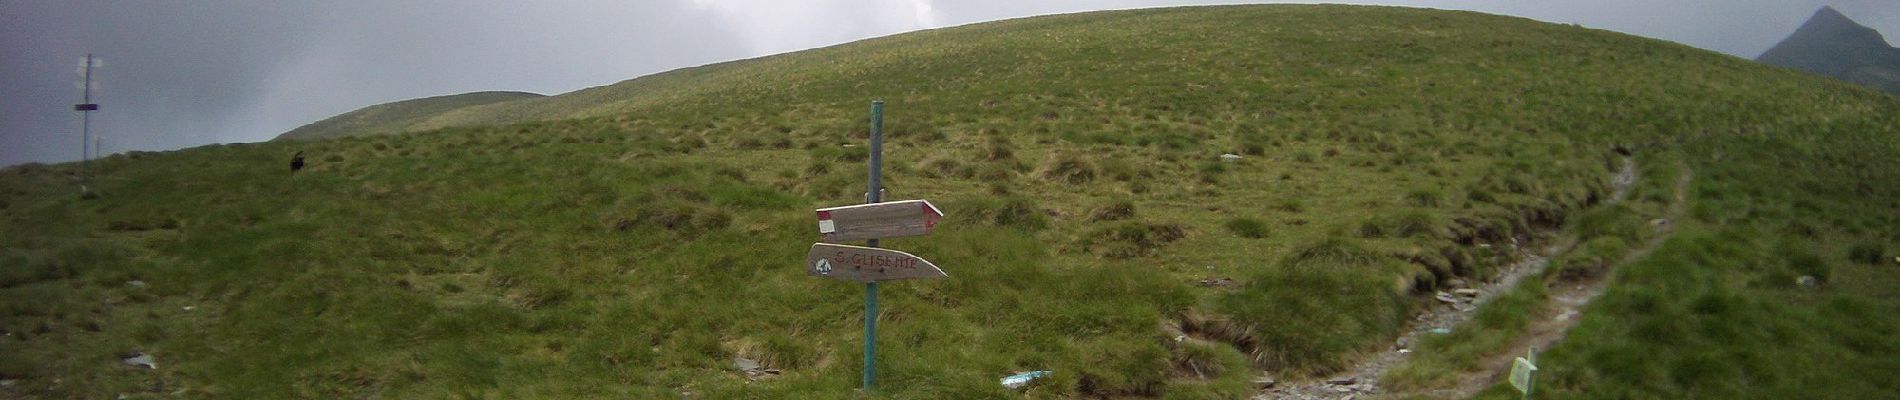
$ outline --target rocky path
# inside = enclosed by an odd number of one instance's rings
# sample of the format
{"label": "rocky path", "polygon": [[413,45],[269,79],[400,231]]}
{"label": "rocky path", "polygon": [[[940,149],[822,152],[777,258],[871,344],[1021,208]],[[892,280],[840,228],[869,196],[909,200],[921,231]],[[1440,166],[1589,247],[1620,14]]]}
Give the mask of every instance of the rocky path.
{"label": "rocky path", "polygon": [[[1507,349],[1524,349],[1528,347],[1546,349],[1562,339],[1580,320],[1581,309],[1604,291],[1615,275],[1613,268],[1608,274],[1553,288],[1549,295],[1554,311],[1549,318],[1535,322],[1521,338]],[[1674,198],[1664,217],[1651,222],[1651,227],[1660,233],[1624,256],[1616,265],[1622,265],[1645,258],[1674,233],[1674,222],[1684,215],[1687,202],[1687,190],[1693,176],[1687,166],[1681,166],[1682,173],[1673,185]],[[1504,379],[1511,361],[1519,353],[1508,351],[1492,356],[1480,365],[1498,366],[1491,370],[1465,374],[1460,377],[1456,386],[1448,389],[1424,393],[1428,396],[1442,398],[1467,398]]]}
{"label": "rocky path", "polygon": [[[1343,372],[1321,379],[1275,386],[1264,389],[1253,399],[1353,399],[1390,396],[1379,385],[1378,379],[1389,369],[1403,362],[1411,353],[1411,345],[1426,335],[1443,333],[1470,318],[1478,307],[1514,288],[1523,278],[1540,274],[1549,264],[1550,258],[1576,246],[1574,239],[1562,238],[1538,249],[1518,249],[1519,239],[1513,238],[1511,244],[1502,244],[1521,254],[1519,260],[1503,269],[1489,281],[1461,284],[1452,281],[1451,291],[1436,294],[1436,304],[1416,316],[1410,328],[1391,347],[1364,360]],[[1533,345],[1543,348],[1559,339],[1575,323],[1578,310],[1601,292],[1610,278],[1604,277],[1555,290],[1552,294],[1552,304],[1560,308],[1550,320],[1536,322],[1515,348]],[[1408,393],[1443,398],[1467,397],[1497,381],[1516,352],[1505,352],[1499,355],[1503,361],[1488,360],[1482,365],[1493,365],[1495,369],[1460,376],[1456,387],[1423,393]],[[1612,180],[1613,191],[1607,203],[1611,205],[1625,200],[1637,179],[1637,166],[1631,157],[1625,156],[1617,174]],[[1686,172],[1675,185],[1676,199],[1669,212],[1670,219],[1682,213],[1689,176]],[[1627,256],[1622,263],[1643,257],[1668,235],[1660,235]],[[1560,237],[1552,231],[1543,236]]]}

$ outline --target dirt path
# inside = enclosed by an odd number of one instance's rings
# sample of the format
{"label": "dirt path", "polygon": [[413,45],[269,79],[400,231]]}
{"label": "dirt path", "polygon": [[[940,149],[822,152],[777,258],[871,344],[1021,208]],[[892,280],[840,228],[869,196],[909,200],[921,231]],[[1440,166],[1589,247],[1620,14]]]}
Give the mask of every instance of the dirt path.
{"label": "dirt path", "polygon": [[[1416,316],[1410,329],[1388,349],[1366,359],[1346,371],[1322,379],[1284,384],[1263,390],[1253,399],[1354,399],[1390,395],[1381,390],[1378,380],[1389,369],[1409,358],[1411,344],[1436,331],[1443,332],[1471,318],[1476,308],[1514,288],[1523,278],[1540,274],[1548,265],[1551,257],[1570,250],[1576,244],[1573,238],[1561,238],[1542,248],[1528,251],[1517,248],[1518,239],[1513,238],[1510,247],[1522,256],[1518,261],[1506,267],[1490,280],[1438,295],[1438,302]],[[1596,280],[1567,286],[1552,293],[1552,304],[1560,308],[1550,320],[1536,322],[1515,348],[1532,345],[1543,348],[1559,339],[1575,323],[1578,310],[1602,291],[1609,278],[1605,276]],[[1495,382],[1505,369],[1483,371],[1460,376],[1454,388],[1423,393],[1408,393],[1435,397],[1467,397]],[[1606,204],[1622,202],[1637,179],[1637,167],[1632,157],[1624,156],[1620,170],[1612,180],[1613,191]],[[1682,213],[1689,176],[1686,172],[1676,183],[1676,200],[1668,212],[1672,219]],[[1628,262],[1646,255],[1668,235],[1659,235],[1620,262]],[[1487,360],[1483,365],[1505,365],[1516,353],[1504,352],[1503,361]],[[1547,231],[1543,236],[1559,236]]]}
{"label": "dirt path", "polygon": [[[1553,312],[1549,318],[1533,323],[1528,332],[1506,349],[1522,349],[1529,348],[1546,349],[1564,338],[1568,331],[1578,323],[1581,309],[1604,291],[1615,276],[1615,269],[1611,269],[1607,274],[1553,288],[1550,296]],[[1686,209],[1688,186],[1694,176],[1685,165],[1678,165],[1683,172],[1674,183],[1673,190],[1674,198],[1664,217],[1651,225],[1660,233],[1626,255],[1616,265],[1631,263],[1648,256],[1674,233],[1674,222],[1682,217]],[[1487,388],[1492,384],[1503,380],[1512,359],[1519,354],[1514,351],[1507,351],[1488,358],[1479,365],[1497,366],[1496,369],[1465,374],[1459,377],[1458,384],[1452,388],[1421,394],[1441,398],[1467,398]]]}

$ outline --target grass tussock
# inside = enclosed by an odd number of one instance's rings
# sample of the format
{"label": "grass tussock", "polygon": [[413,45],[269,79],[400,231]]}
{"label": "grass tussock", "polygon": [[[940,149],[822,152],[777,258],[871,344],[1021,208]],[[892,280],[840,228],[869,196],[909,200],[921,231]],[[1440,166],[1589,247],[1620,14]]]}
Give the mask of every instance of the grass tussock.
{"label": "grass tussock", "polygon": [[1448,237],[1450,231],[1445,221],[1435,213],[1424,209],[1407,209],[1381,216],[1360,224],[1358,234],[1365,238],[1413,238],[1417,237],[1430,238],[1441,238]]}
{"label": "grass tussock", "polygon": [[1164,223],[1146,223],[1135,221],[1125,221],[1106,225],[1083,234],[1076,245],[1087,252],[1114,259],[1121,259],[1147,256],[1157,254],[1162,246],[1188,237],[1188,230],[1183,225]]}
{"label": "grass tussock", "polygon": [[[1306,266],[1283,265],[1264,269],[1248,278],[1242,289],[1219,300],[1218,308],[1222,313],[1234,316],[1235,323],[1249,330],[1256,344],[1250,355],[1252,363],[1264,369],[1290,375],[1322,375],[1335,371],[1346,363],[1343,359],[1328,355],[1354,353],[1386,341],[1404,321],[1409,304],[1373,272],[1358,268],[1330,268],[1310,265]],[[1288,326],[1300,326],[1299,330],[1281,329]]]}
{"label": "grass tussock", "polygon": [[1130,219],[1136,217],[1135,205],[1131,202],[1124,200],[1101,205],[1093,209],[1089,213],[1089,221],[1093,222],[1108,221],[1117,221]]}
{"label": "grass tussock", "polygon": [[1073,185],[1086,184],[1094,180],[1097,174],[1096,168],[1091,160],[1087,157],[1075,154],[1058,154],[1050,157],[1037,171],[1036,175],[1044,180],[1052,182]]}
{"label": "grass tussock", "polygon": [[1241,217],[1229,219],[1224,225],[1228,231],[1239,237],[1254,239],[1266,238],[1270,232],[1267,223],[1258,219]]}

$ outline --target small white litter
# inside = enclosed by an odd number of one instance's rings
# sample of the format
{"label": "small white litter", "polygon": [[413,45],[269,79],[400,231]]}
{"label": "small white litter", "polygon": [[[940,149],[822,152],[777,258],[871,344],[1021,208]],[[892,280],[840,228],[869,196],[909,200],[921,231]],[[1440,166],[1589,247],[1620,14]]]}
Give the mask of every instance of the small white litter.
{"label": "small white litter", "polygon": [[127,357],[122,358],[122,363],[129,366],[149,368],[150,369],[156,369],[156,364],[155,360],[151,355],[142,353],[132,353],[132,355]]}
{"label": "small white litter", "polygon": [[1026,386],[1033,381],[1051,374],[1051,371],[1041,370],[1033,371],[1024,372],[1008,376],[1001,379],[1001,385],[1010,389],[1018,389]]}

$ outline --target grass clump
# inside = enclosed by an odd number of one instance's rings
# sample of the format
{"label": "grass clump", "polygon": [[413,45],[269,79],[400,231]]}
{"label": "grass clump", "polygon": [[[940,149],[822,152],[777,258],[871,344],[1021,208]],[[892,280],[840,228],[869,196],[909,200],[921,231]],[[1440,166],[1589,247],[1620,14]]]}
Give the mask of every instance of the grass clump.
{"label": "grass clump", "polygon": [[1271,204],[1270,208],[1281,211],[1291,213],[1299,213],[1305,210],[1307,206],[1304,200],[1297,198],[1288,197],[1274,200]]}
{"label": "grass clump", "polygon": [[865,146],[820,146],[809,149],[807,154],[814,163],[826,162],[845,163],[863,163],[869,158],[869,150]]}
{"label": "grass clump", "polygon": [[975,174],[974,170],[967,168],[962,164],[954,159],[948,158],[932,158],[924,160],[918,167],[917,170],[927,177],[958,177],[967,179]]}
{"label": "grass clump", "polygon": [[1304,267],[1351,268],[1372,266],[1381,261],[1381,256],[1350,239],[1337,236],[1328,236],[1314,242],[1303,245],[1296,250],[1285,260],[1284,264],[1296,267]]}
{"label": "grass clump", "polygon": [[1037,172],[1037,176],[1048,181],[1072,185],[1077,185],[1089,183],[1096,177],[1097,172],[1092,162],[1086,157],[1074,154],[1058,154],[1050,157]]}
{"label": "grass clump", "polygon": [[1226,163],[1219,161],[1206,161],[1199,164],[1196,169],[1201,181],[1204,183],[1214,184],[1219,183],[1221,176],[1225,175],[1228,171]]}
{"label": "grass clump", "polygon": [[1133,163],[1118,157],[1111,157],[1101,160],[1096,163],[1101,176],[1117,181],[1124,182],[1137,182],[1144,178],[1152,178],[1153,174],[1143,169],[1139,168]]}
{"label": "grass clump", "polygon": [[1132,202],[1125,200],[1119,200],[1110,203],[1101,205],[1093,209],[1089,213],[1089,222],[1117,221],[1130,219],[1136,216],[1135,206]]}
{"label": "grass clump", "polygon": [[1871,242],[1861,242],[1855,244],[1848,249],[1848,259],[1854,262],[1867,265],[1879,265],[1886,261],[1885,252],[1880,244]]}
{"label": "grass clump", "polygon": [[[1232,347],[1217,344],[1197,342],[1178,343],[1170,355],[1171,375],[1175,378],[1199,381],[1219,380],[1226,377],[1228,381],[1244,381],[1250,378],[1251,365],[1246,356]],[[1230,379],[1238,376],[1243,379]]]}
{"label": "grass clump", "polygon": [[1429,208],[1434,208],[1441,207],[1446,199],[1446,195],[1443,191],[1436,188],[1421,188],[1406,192],[1404,196],[1404,201],[1409,205],[1414,207]]}
{"label": "grass clump", "polygon": [[1305,257],[1302,261],[1260,269],[1249,277],[1241,289],[1219,299],[1217,305],[1221,313],[1232,315],[1235,322],[1251,333],[1256,347],[1248,350],[1253,364],[1265,369],[1291,375],[1321,375],[1336,371],[1346,360],[1329,355],[1351,353],[1386,341],[1405,320],[1407,302],[1372,271],[1353,265],[1318,265],[1317,260],[1341,260],[1335,257]]}
{"label": "grass clump", "polygon": [[1009,228],[1027,231],[1036,231],[1048,228],[1051,222],[1047,214],[1037,207],[1035,202],[1023,196],[999,196],[994,197],[960,198],[946,203],[945,207],[956,210],[960,220],[972,221],[996,227]]}
{"label": "grass clump", "polygon": [[1643,231],[1647,229],[1647,225],[1639,214],[1621,205],[1611,205],[1587,210],[1568,222],[1566,231],[1575,233],[1582,240],[1586,241],[1597,238],[1606,237],[1620,238],[1626,242],[1634,242],[1644,237]]}
{"label": "grass clump", "polygon": [[1361,224],[1358,230],[1360,236],[1366,238],[1406,238],[1423,237],[1430,238],[1445,237],[1449,235],[1449,230],[1445,221],[1434,212],[1424,209],[1412,208],[1374,218]]}
{"label": "grass clump", "polygon": [[[1392,261],[1344,237],[1327,237],[1300,247],[1278,264],[1256,269],[1240,288],[1216,301],[1216,309],[1234,319],[1233,323],[1247,333],[1254,349],[1246,349],[1255,365],[1266,370],[1297,375],[1322,375],[1338,370],[1346,361],[1329,355],[1348,355],[1388,340],[1403,322],[1409,306],[1401,291],[1393,289],[1393,277],[1380,277],[1391,270]],[[1322,336],[1314,336],[1308,332],[1327,332]]]}
{"label": "grass clump", "polygon": [[1258,239],[1267,237],[1268,233],[1268,226],[1266,222],[1255,218],[1237,217],[1228,220],[1224,225],[1229,231],[1237,236],[1245,238]]}
{"label": "grass clump", "polygon": [[1622,238],[1613,236],[1606,236],[1589,240],[1552,261],[1551,267],[1557,271],[1557,278],[1562,281],[1572,282],[1601,277],[1614,264],[1622,261],[1631,244]]}
{"label": "grass clump", "polygon": [[1015,146],[1006,138],[999,136],[990,136],[986,141],[981,154],[982,161],[997,162],[1005,162],[1015,160]]}
{"label": "grass clump", "polygon": [[1161,246],[1183,239],[1187,236],[1186,228],[1178,224],[1161,224],[1126,221],[1101,227],[1084,233],[1078,245],[1087,252],[1114,259],[1120,259],[1147,256],[1156,254]]}
{"label": "grass clump", "polygon": [[[1785,267],[1798,279],[1802,276],[1813,277],[1818,284],[1827,284],[1833,275],[1833,268],[1824,257],[1809,250],[1784,245],[1781,254]],[[1795,282],[1791,278],[1789,282]]]}

